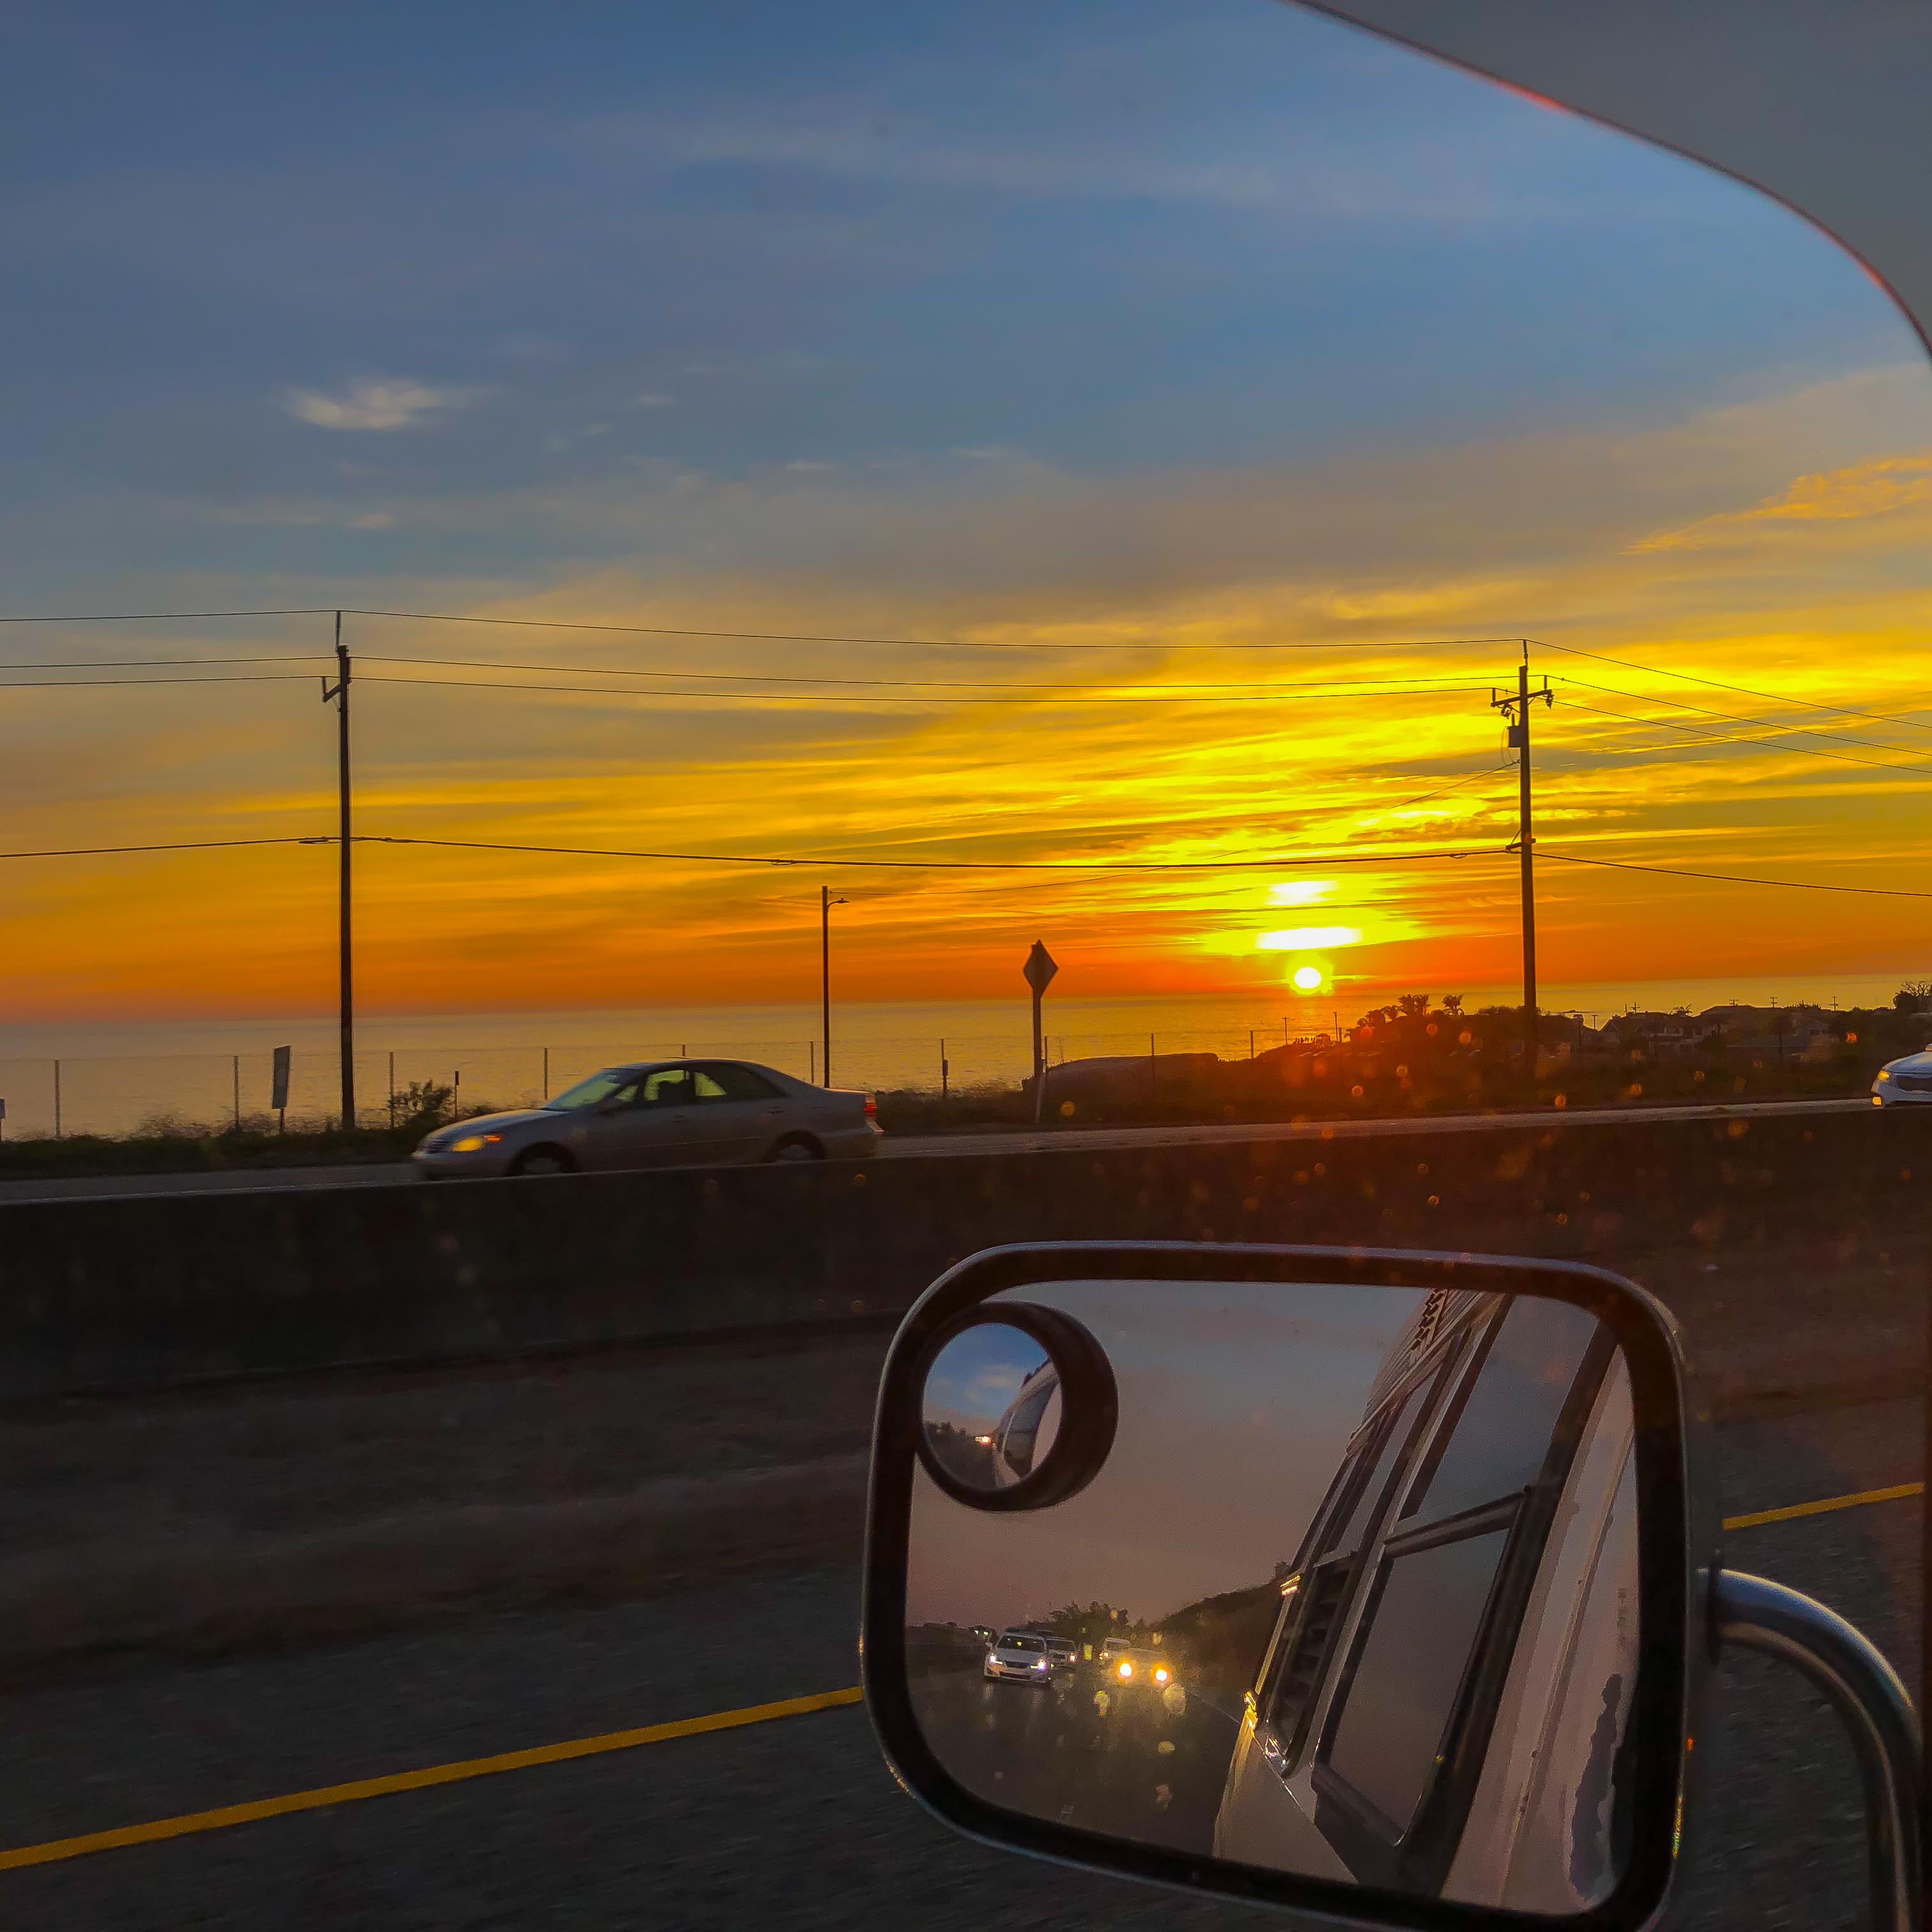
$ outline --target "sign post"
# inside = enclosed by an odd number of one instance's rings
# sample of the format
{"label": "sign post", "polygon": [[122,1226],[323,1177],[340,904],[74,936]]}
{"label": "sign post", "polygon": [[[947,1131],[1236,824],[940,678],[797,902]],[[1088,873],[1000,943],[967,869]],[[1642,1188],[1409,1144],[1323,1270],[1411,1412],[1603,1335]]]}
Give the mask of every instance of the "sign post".
{"label": "sign post", "polygon": [[272,1107],[278,1114],[278,1132],[285,1133],[292,1050],[287,1045],[273,1048],[273,1062]]}
{"label": "sign post", "polygon": [[1035,940],[1025,964],[1023,974],[1032,992],[1033,1067],[1034,1089],[1034,1124],[1040,1124],[1043,1116],[1046,1077],[1042,1040],[1042,1003],[1045,992],[1058,970],[1057,964],[1041,941]]}

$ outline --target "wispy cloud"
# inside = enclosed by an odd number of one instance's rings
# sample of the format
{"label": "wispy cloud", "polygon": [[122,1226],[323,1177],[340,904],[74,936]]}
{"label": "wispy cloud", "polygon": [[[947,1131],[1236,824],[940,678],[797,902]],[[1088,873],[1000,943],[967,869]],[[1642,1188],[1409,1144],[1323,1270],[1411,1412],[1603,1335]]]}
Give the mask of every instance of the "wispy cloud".
{"label": "wispy cloud", "polygon": [[1678,529],[1658,532],[1632,546],[1637,554],[1702,548],[1768,536],[1779,526],[1798,523],[1839,522],[1866,519],[1932,502],[1932,454],[1877,459],[1796,478],[1784,491],[1744,511],[1714,514]]}
{"label": "wispy cloud", "polygon": [[389,431],[415,428],[466,404],[471,399],[470,392],[434,386],[411,379],[361,377],[334,392],[316,389],[292,389],[282,398],[283,405],[296,418],[318,428],[339,431]]}

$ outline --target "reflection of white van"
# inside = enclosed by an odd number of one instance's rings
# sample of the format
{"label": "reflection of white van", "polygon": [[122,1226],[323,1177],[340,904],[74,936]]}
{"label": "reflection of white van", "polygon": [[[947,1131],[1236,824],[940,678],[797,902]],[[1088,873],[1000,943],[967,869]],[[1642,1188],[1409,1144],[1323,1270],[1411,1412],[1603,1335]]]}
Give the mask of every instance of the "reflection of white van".
{"label": "reflection of white van", "polygon": [[995,1429],[992,1462],[994,1480],[998,1486],[1010,1487],[1027,1477],[1049,1450],[1057,1433],[1060,1408],[1060,1388],[1058,1367],[1049,1358],[1026,1378]]}
{"label": "reflection of white van", "polygon": [[1437,1290],[1388,1352],[1341,1466],[1305,1538],[1246,1706],[1215,1827],[1216,1854],[1246,1863],[1528,1912],[1570,1914],[1608,1897],[1624,1862],[1630,1792],[1621,1756],[1637,1661],[1638,1570],[1633,1414],[1627,1370],[1607,1332],[1586,1312],[1554,1300]]}

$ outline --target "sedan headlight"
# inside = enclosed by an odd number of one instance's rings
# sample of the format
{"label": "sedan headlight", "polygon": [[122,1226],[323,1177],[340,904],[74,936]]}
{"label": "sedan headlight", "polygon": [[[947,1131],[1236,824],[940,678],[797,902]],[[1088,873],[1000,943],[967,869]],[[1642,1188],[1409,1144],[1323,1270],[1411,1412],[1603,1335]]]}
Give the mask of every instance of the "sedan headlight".
{"label": "sedan headlight", "polygon": [[1892,1076],[1888,1069],[1880,1069],[1876,1076],[1877,1080],[1882,1082],[1890,1080]]}
{"label": "sedan headlight", "polygon": [[1131,1680],[1134,1674],[1134,1667],[1130,1662],[1123,1661],[1118,1666],[1118,1676],[1122,1682]]}
{"label": "sedan headlight", "polygon": [[449,1144],[446,1151],[463,1154],[479,1151],[489,1144],[500,1142],[502,1137],[500,1132],[467,1135]]}
{"label": "sedan headlight", "polygon": [[1157,1684],[1165,1684],[1169,1682],[1170,1672],[1166,1667],[1157,1667],[1154,1674],[1155,1681]]}

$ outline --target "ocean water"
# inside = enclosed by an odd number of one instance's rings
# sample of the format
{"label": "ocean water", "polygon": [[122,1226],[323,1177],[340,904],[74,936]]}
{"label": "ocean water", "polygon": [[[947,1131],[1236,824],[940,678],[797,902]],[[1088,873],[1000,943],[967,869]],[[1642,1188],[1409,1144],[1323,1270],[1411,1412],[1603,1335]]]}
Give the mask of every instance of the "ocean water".
{"label": "ocean water", "polygon": [[[64,1132],[128,1133],[157,1120],[218,1126],[268,1112],[274,1047],[292,1047],[290,1124],[320,1122],[338,1106],[338,1042],[334,1016],[310,1014],[278,1020],[146,1020],[16,1024],[0,1028],[0,1092],[9,1136],[50,1133]],[[820,1008],[810,1005],[593,1011],[364,1014],[358,1019],[358,1117],[371,1125],[388,1118],[391,1097],[419,1082],[455,1086],[465,1106],[532,1105],[600,1066],[624,1060],[698,1053],[757,1060],[812,1079],[824,1078]],[[842,1087],[938,1090],[943,1076],[953,1089],[1016,1083],[1030,1065],[1030,1007],[1023,987],[1012,1000],[834,1004],[831,1076]],[[1044,1005],[1048,1055],[1054,1061],[1102,1054],[1213,1052],[1227,1059],[1350,1024],[1382,994],[1281,997],[1056,998],[1050,990]],[[1764,1005],[1810,1000],[1826,1006],[1888,1003],[1900,980],[1896,975],[1778,980],[1690,980],[1616,986],[1549,983],[1539,992],[1545,1010],[1581,1012],[1594,1024],[1628,1006],[1700,1009],[1734,999]],[[1520,1002],[1518,988],[1465,988],[1468,1006]]]}

